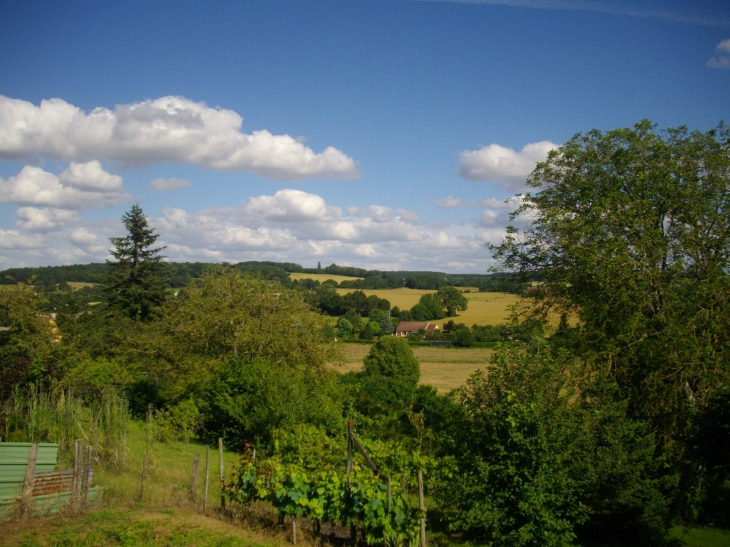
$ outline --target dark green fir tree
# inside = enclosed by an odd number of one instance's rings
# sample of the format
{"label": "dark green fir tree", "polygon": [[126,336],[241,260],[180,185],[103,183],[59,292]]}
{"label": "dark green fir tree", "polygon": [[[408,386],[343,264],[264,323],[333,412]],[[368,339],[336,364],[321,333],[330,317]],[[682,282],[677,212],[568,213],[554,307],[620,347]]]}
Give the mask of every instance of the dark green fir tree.
{"label": "dark green fir tree", "polygon": [[156,308],[162,304],[165,298],[164,264],[160,253],[165,247],[154,248],[153,246],[159,236],[148,226],[147,219],[139,205],[135,204],[123,215],[122,220],[127,230],[126,237],[110,238],[110,242],[115,246],[109,251],[116,261],[106,261],[112,270],[105,280],[104,287],[108,305],[135,320],[146,321],[151,319]]}

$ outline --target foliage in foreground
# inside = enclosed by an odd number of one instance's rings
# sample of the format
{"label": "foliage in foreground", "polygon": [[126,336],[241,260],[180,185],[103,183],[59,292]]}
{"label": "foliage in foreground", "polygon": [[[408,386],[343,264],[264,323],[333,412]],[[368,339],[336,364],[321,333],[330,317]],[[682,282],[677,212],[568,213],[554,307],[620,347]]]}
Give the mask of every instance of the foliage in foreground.
{"label": "foliage in foreground", "polygon": [[557,546],[569,543],[579,537],[622,537],[626,540],[658,542],[665,534],[668,508],[661,489],[662,484],[653,457],[653,437],[644,423],[627,418],[625,404],[615,398],[615,392],[600,379],[583,382],[575,381],[580,369],[567,353],[529,355],[521,345],[505,347],[495,355],[488,374],[477,372],[457,396],[462,413],[457,420],[452,448],[457,470],[452,484],[437,493],[452,531],[464,538],[492,546]]}
{"label": "foliage in foreground", "polygon": [[[244,454],[240,465],[224,489],[230,500],[246,505],[256,501],[267,501],[274,507],[281,518],[287,516],[293,519],[312,519],[317,530],[322,523],[338,524],[344,528],[354,526],[368,545],[387,545],[393,547],[418,544],[419,518],[426,516],[411,505],[413,501],[406,488],[418,486],[418,470],[433,483],[441,476],[448,475],[448,458],[439,462],[415,449],[409,449],[402,443],[361,439],[362,443],[378,470],[378,475],[364,465],[360,455],[355,452],[352,473],[346,471],[346,447],[341,434],[330,436],[322,429],[302,426],[290,433],[283,431],[277,433],[277,440],[270,456],[254,458],[250,451]],[[391,482],[390,497],[387,492],[389,478]]]}

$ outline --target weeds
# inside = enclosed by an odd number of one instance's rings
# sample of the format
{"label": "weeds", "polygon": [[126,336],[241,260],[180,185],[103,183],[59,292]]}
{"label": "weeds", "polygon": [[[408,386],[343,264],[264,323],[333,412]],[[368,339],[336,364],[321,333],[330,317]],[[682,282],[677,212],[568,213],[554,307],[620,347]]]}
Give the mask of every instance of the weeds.
{"label": "weeds", "polygon": [[83,439],[92,449],[92,457],[96,464],[116,468],[126,465],[129,413],[126,400],[112,389],[102,390],[98,397],[85,401],[75,396],[72,390],[59,390],[46,391],[33,387],[23,391],[16,387],[0,407],[0,435],[4,441],[29,442],[56,442],[59,446],[59,459],[66,462],[72,459],[74,440]]}

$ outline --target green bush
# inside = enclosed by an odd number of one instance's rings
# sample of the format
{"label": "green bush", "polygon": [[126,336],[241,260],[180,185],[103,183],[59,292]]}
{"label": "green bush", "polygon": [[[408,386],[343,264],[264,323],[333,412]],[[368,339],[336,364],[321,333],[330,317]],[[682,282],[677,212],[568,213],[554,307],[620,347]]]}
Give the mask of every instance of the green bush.
{"label": "green bush", "polygon": [[269,445],[273,439],[273,432],[278,429],[290,429],[296,424],[310,424],[323,427],[329,431],[336,431],[342,422],[340,396],[325,372],[300,371],[261,359],[251,361],[238,357],[231,357],[224,362],[216,372],[204,398],[204,430],[211,438],[222,437],[226,440],[227,445],[241,447],[247,443]]}
{"label": "green bush", "polygon": [[458,468],[452,484],[438,493],[451,529],[463,538],[494,546],[555,546],[568,544],[578,537],[590,540],[613,538],[623,544],[636,543],[657,544],[666,533],[668,507],[662,489],[665,483],[653,455],[654,439],[645,423],[627,418],[627,404],[620,399],[612,383],[595,379],[577,381],[581,369],[566,352],[553,355],[546,351],[531,356],[521,344],[510,344],[494,354],[488,373],[480,371],[473,375],[457,396],[460,412],[453,427],[454,435],[452,450]]}
{"label": "green bush", "polygon": [[362,375],[364,382],[364,390],[376,401],[385,404],[393,404],[410,401],[415,391],[420,375],[420,366],[418,361],[406,340],[392,336],[388,336],[379,339],[373,346],[368,354],[364,359],[364,367]]}

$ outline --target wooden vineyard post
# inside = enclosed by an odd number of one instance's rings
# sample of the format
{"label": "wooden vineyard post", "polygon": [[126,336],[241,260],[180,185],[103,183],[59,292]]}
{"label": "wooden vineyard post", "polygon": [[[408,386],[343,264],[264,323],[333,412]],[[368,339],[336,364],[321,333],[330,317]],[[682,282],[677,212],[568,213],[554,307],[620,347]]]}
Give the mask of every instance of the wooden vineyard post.
{"label": "wooden vineyard post", "polygon": [[205,512],[207,508],[207,502],[209,487],[209,481],[210,459],[210,447],[206,444],[206,455],[205,478],[204,495],[203,508],[203,512]]}
{"label": "wooden vineyard post", "polygon": [[145,480],[146,471],[147,455],[145,454],[144,453],[143,458],[141,480],[140,501],[143,501],[144,494]]}
{"label": "wooden vineyard post", "polygon": [[200,459],[200,454],[201,453],[197,452],[194,457],[193,462],[191,478],[190,487],[190,497],[192,501],[196,501],[197,480],[199,459]]}
{"label": "wooden vineyard post", "polygon": [[126,402],[125,405],[125,418],[123,430],[122,440],[122,444],[120,458],[120,467],[125,469],[127,462],[127,414],[126,416],[127,411]]}
{"label": "wooden vineyard post", "polygon": [[82,507],[84,510],[87,509],[88,503],[88,494],[90,474],[91,454],[91,446],[86,448],[86,456],[84,459],[84,468],[82,480],[82,487],[81,498]]}
{"label": "wooden vineyard post", "polygon": [[151,453],[152,435],[152,422],[153,416],[152,412],[153,406],[152,403],[148,404],[147,423],[147,453],[148,457]]}
{"label": "wooden vineyard post", "polygon": [[[347,449],[347,469],[346,471],[349,476],[353,471],[353,446],[352,437],[353,425],[354,425],[352,420],[348,420],[348,426]],[[347,481],[351,483],[350,477]]]}
{"label": "wooden vineyard post", "polygon": [[221,491],[221,507],[225,510],[225,494],[224,490],[225,480],[224,466],[223,449],[223,442],[222,438],[218,438],[219,462],[220,485]]}
{"label": "wooden vineyard post", "polygon": [[392,508],[392,478],[389,474],[387,481],[387,512],[391,514]]}
{"label": "wooden vineyard post", "polygon": [[420,547],[426,547],[425,520],[424,514],[425,510],[423,476],[421,468],[418,471],[418,482],[419,504],[419,512],[421,513],[420,522]]}
{"label": "wooden vineyard post", "polygon": [[83,464],[82,459],[83,450],[82,445],[82,440],[79,439],[74,442],[74,470],[72,486],[72,496],[71,503],[74,510],[78,508],[80,503],[82,468]]}
{"label": "wooden vineyard post", "polygon": [[[348,420],[347,449],[347,466],[346,470],[348,477],[348,488],[351,488],[353,468],[353,452],[352,433],[354,425],[352,420]],[[357,543],[357,531],[355,523],[351,521],[351,545],[355,547]]]}
{"label": "wooden vineyard post", "polygon": [[296,546],[297,541],[296,532],[296,519],[292,517],[292,544]]}
{"label": "wooden vineyard post", "polygon": [[35,481],[35,472],[38,450],[38,443],[32,443],[31,445],[29,459],[24,480],[21,501],[21,519],[24,520],[28,518],[31,514],[32,498],[32,493]]}

